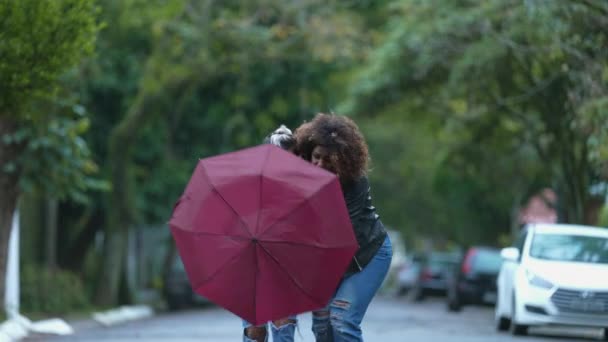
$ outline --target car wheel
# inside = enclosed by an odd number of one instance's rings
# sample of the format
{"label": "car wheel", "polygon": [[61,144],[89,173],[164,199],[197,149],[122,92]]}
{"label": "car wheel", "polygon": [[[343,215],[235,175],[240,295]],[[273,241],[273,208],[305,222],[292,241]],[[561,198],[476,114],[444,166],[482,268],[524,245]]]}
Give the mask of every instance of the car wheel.
{"label": "car wheel", "polygon": [[450,302],[452,301],[448,302],[448,311],[453,312],[459,312],[462,310],[462,306],[457,302]]}
{"label": "car wheel", "polygon": [[498,317],[500,318],[496,319],[496,329],[499,331],[505,331],[509,330],[511,324],[511,320],[507,318],[503,317]]}
{"label": "car wheel", "polygon": [[447,305],[448,311],[453,312],[458,312],[462,310],[462,305],[461,300],[460,300],[458,295],[452,290],[448,290],[447,301]]}
{"label": "car wheel", "polygon": [[187,305],[187,300],[182,296],[169,296],[166,298],[168,309],[171,311],[176,311],[185,308]]}
{"label": "car wheel", "polygon": [[518,336],[524,336],[528,334],[528,325],[519,324],[518,325],[517,320],[516,299],[514,294],[513,296],[512,308],[511,316],[510,329],[512,334]]}
{"label": "car wheel", "polygon": [[404,296],[408,294],[409,290],[409,288],[402,286],[402,288],[401,286],[397,292],[397,295],[400,296]]}
{"label": "car wheel", "polygon": [[425,292],[423,291],[425,290],[420,287],[416,287],[413,291],[413,297],[414,301],[419,302],[424,300],[426,296]]}

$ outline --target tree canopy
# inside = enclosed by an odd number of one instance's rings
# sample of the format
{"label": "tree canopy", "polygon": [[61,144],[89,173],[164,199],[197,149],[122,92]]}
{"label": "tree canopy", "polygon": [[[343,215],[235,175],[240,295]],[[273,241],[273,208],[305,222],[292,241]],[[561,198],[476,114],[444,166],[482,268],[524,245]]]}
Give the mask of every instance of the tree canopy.
{"label": "tree canopy", "polygon": [[406,234],[406,242],[411,245],[420,237],[462,244],[500,244],[519,227],[518,210],[538,190],[549,187],[557,191],[560,221],[596,224],[598,203],[605,201],[608,178],[608,3],[600,0],[560,1],[525,0],[450,1],[436,0],[329,1],[99,0],[0,1],[0,137],[0,185],[12,199],[0,204],[0,225],[4,238],[20,189],[41,194],[46,201],[59,200],[58,214],[63,224],[57,228],[64,244],[58,256],[58,266],[80,273],[99,304],[108,305],[118,301],[125,278],[124,260],[128,230],[141,225],[165,224],[198,159],[260,143],[267,134],[281,124],[294,128],[321,111],[350,115],[361,127],[370,146],[372,160],[370,174],[374,201],[385,224]]}
{"label": "tree canopy", "polygon": [[[467,195],[475,195],[482,206],[471,205],[469,211],[483,212],[495,219],[509,212],[505,210],[510,198],[518,198],[541,186],[553,186],[559,191],[561,220],[568,222],[587,222],[586,211],[590,203],[590,186],[606,180],[604,148],[597,143],[605,137],[606,102],[607,78],[606,20],[608,5],[601,1],[561,2],[535,1],[412,1],[397,1],[383,41],[371,56],[367,65],[358,74],[343,108],[359,113],[392,113],[394,120],[424,116],[437,124],[444,137],[447,150],[443,165],[436,177],[444,193],[453,195],[470,180],[477,190],[466,190]],[[503,196],[502,205],[490,205],[503,214],[497,215],[488,207],[495,195]],[[478,225],[484,220],[473,220],[470,224]]]}
{"label": "tree canopy", "polygon": [[[0,293],[4,293],[7,247],[11,229],[11,221],[21,190],[44,189],[55,192],[57,196],[72,196],[83,200],[84,196],[82,192],[90,186],[96,186],[89,175],[96,170],[94,163],[89,159],[88,150],[81,135],[87,127],[87,120],[77,115],[80,110],[73,111],[65,107],[70,101],[59,93],[60,78],[93,51],[99,26],[96,18],[97,8],[93,0],[68,0],[50,1],[24,0],[24,1],[0,1],[0,103],[0,187],[3,192],[0,202]],[[4,307],[4,296],[0,296],[0,307]]]}

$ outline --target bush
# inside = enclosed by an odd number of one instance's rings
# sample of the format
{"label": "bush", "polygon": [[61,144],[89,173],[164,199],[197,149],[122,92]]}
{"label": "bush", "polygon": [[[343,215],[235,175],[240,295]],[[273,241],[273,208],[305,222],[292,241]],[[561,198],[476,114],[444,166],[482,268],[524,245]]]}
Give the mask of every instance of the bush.
{"label": "bush", "polygon": [[24,267],[21,279],[21,311],[31,313],[60,314],[71,312],[80,312],[88,309],[91,307],[84,290],[81,279],[76,275],[68,271],[60,270],[51,270],[44,268],[30,265]]}

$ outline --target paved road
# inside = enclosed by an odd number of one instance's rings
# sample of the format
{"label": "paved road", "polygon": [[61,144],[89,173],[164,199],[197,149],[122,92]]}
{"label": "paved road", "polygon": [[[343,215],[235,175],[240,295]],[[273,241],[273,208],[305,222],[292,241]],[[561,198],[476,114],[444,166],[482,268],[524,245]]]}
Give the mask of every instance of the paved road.
{"label": "paved road", "polygon": [[[493,308],[468,307],[458,314],[447,313],[443,302],[438,299],[431,299],[421,303],[413,303],[407,300],[383,297],[375,300],[371,306],[363,326],[365,342],[441,341],[466,342],[532,341],[536,342],[589,341],[599,340],[600,331],[589,329],[567,329],[559,328],[531,330],[531,336],[523,338],[515,338],[508,334],[495,332],[493,321]],[[76,334],[67,337],[33,336],[26,341],[192,341],[233,342],[240,341],[240,319],[218,308],[211,307],[175,313],[161,313],[149,319],[128,323],[110,328],[105,328],[90,322],[75,322]],[[301,315],[300,320],[300,332],[295,341],[314,341],[310,328],[311,322],[311,315]],[[568,337],[555,335],[568,333]]]}

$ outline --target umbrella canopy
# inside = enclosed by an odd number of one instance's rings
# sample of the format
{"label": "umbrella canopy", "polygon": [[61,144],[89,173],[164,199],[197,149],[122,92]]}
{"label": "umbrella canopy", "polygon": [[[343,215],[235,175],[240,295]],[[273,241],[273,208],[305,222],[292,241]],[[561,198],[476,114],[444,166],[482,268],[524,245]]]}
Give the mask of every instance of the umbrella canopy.
{"label": "umbrella canopy", "polygon": [[320,308],[328,303],[358,247],[338,179],[335,175],[315,166],[292,154],[272,145],[259,146],[200,160],[183,194],[176,204],[169,225],[193,289],[197,293],[252,323],[257,324]]}

